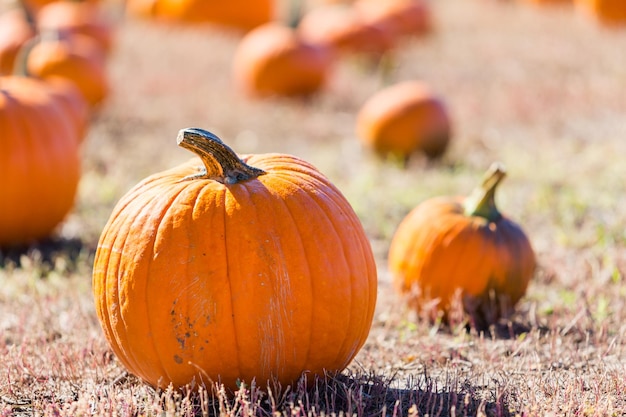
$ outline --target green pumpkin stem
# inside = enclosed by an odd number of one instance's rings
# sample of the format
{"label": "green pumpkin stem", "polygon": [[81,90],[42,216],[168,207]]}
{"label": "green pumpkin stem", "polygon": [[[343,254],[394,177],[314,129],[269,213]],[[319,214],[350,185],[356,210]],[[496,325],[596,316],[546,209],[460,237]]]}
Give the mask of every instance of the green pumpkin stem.
{"label": "green pumpkin stem", "polygon": [[185,177],[183,180],[202,179],[209,179],[217,181],[224,184],[233,184],[252,179],[264,174],[265,171],[248,165],[239,158],[236,153],[214,134],[205,130],[198,128],[186,128],[179,131],[177,139],[177,144],[182,147],[193,152],[200,157],[204,166],[199,173]]}
{"label": "green pumpkin stem", "polygon": [[476,188],[464,201],[463,205],[466,216],[477,216],[482,217],[491,222],[499,219],[501,215],[496,206],[495,201],[495,191],[498,185],[505,176],[506,172],[502,163],[494,162],[484,176],[481,185]]}

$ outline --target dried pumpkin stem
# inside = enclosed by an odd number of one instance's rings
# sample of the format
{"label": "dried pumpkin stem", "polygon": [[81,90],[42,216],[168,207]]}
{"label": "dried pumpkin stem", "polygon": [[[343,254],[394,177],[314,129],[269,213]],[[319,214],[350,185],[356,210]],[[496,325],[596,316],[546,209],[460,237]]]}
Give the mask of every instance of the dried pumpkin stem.
{"label": "dried pumpkin stem", "polygon": [[483,179],[482,184],[473,191],[465,200],[463,205],[465,214],[469,216],[477,216],[482,217],[490,221],[496,221],[502,216],[495,205],[495,191],[498,185],[505,176],[506,172],[503,164],[496,162],[490,166]]}
{"label": "dried pumpkin stem", "polygon": [[248,165],[239,158],[236,153],[214,134],[205,130],[198,128],[187,128],[179,131],[177,139],[178,145],[193,152],[200,157],[204,166],[199,173],[185,177],[183,180],[200,179],[211,179],[226,184],[233,184],[255,178],[266,173],[265,171]]}

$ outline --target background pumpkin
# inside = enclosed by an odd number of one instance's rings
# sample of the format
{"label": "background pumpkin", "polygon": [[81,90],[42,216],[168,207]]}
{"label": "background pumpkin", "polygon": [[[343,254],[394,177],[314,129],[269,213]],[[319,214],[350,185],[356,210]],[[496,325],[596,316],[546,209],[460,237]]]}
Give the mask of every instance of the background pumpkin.
{"label": "background pumpkin", "polygon": [[354,6],[365,20],[378,25],[385,26],[398,37],[422,36],[432,31],[434,25],[430,9],[426,1],[422,0],[358,0],[354,2]]}
{"label": "background pumpkin", "polygon": [[305,13],[299,22],[297,30],[300,37],[310,43],[321,44],[333,49],[340,53],[365,53],[375,55],[381,55],[393,49],[395,43],[392,33],[384,26],[365,21],[355,9],[348,5],[335,4],[317,7]]}
{"label": "background pumpkin", "polygon": [[369,332],[375,306],[377,285],[376,270],[369,242],[356,215],[341,193],[313,166],[291,155],[265,154],[238,157],[214,135],[199,129],[184,129],[179,135],[179,144],[201,156],[177,167],[144,179],[119,201],[102,233],[94,260],[93,287],[97,313],[112,349],[129,371],[155,386],[181,386],[193,381],[210,384],[208,378],[234,389],[238,378],[249,383],[253,377],[261,385],[274,376],[283,384],[294,382],[304,370],[315,374],[343,369],[358,352]]}
{"label": "background pumpkin", "polygon": [[584,12],[596,19],[600,22],[609,26],[626,24],[626,3],[621,0],[576,0],[576,6]]}
{"label": "background pumpkin", "polygon": [[520,226],[500,213],[495,204],[495,189],[506,173],[500,164],[494,164],[487,173],[483,182],[468,198],[438,197],[424,201],[409,213],[398,226],[390,245],[388,261],[394,284],[399,293],[405,296],[411,305],[420,310],[432,300],[439,299],[436,310],[448,314],[456,292],[460,291],[464,309],[480,322],[491,323],[501,316],[510,313],[515,305],[525,293],[536,266],[536,260],[531,244]]}
{"label": "background pumpkin", "polygon": [[233,61],[233,77],[238,87],[247,94],[259,96],[282,95],[288,96],[312,94],[320,90],[324,85],[329,77],[333,61],[332,51],[325,46],[308,43],[301,39],[293,29],[278,23],[269,23],[258,27],[246,34],[242,39],[237,47]]}
{"label": "background pumpkin", "polygon": [[249,31],[255,27],[272,21],[276,14],[274,0],[231,0],[227,1],[219,0],[127,0],[126,9],[129,14],[144,17],[153,17],[176,22],[190,22],[195,23],[206,22]]}
{"label": "background pumpkin", "polygon": [[106,54],[110,53],[113,47],[114,41],[114,30],[112,24],[108,21],[101,8],[100,4],[95,2],[75,1],[55,1],[46,4],[40,8],[36,15],[36,22],[40,32],[59,32],[63,35],[82,34],[93,38],[100,46]]}
{"label": "background pumpkin", "polygon": [[81,135],[67,110],[68,103],[76,98],[61,99],[61,95],[70,93],[71,89],[65,90],[51,86],[43,81],[19,76],[0,77],[0,173],[0,187],[2,194],[0,201],[0,246],[23,244],[46,237],[51,234],[72,208],[80,176],[79,146]]}
{"label": "background pumpkin", "polygon": [[64,36],[57,32],[48,32],[33,40],[31,44],[25,46],[26,73],[43,79],[62,78],[74,83],[91,106],[97,106],[106,98],[109,92],[109,82],[106,70],[106,61],[102,50],[92,38],[81,34],[66,35]]}
{"label": "background pumpkin", "polygon": [[406,159],[413,153],[422,152],[430,158],[440,157],[448,147],[452,134],[451,121],[442,99],[437,96],[428,85],[420,81],[409,80],[388,86],[376,92],[362,105],[357,114],[356,127],[357,135],[364,144],[383,156],[390,155]]}

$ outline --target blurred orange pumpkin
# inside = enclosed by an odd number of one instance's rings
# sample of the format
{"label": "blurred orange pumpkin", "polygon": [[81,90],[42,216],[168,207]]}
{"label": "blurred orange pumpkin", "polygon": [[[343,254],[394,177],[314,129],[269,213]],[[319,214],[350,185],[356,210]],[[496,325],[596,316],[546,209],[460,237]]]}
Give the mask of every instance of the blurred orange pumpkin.
{"label": "blurred orange pumpkin", "polygon": [[34,12],[36,12],[40,9],[48,4],[63,1],[76,1],[94,3],[99,3],[100,0],[17,0],[22,2]]}
{"label": "blurred orange pumpkin", "polygon": [[446,108],[442,100],[424,82],[411,80],[397,83],[382,89],[373,94],[361,107],[357,115],[356,130],[358,136],[366,146],[384,156],[388,155],[407,159],[412,153],[421,152],[430,158],[436,158],[442,156],[449,144],[451,136],[451,122]]}
{"label": "blurred orange pumpkin", "polygon": [[396,290],[405,297],[410,304],[420,311],[436,301],[436,311],[448,314],[458,291],[465,311],[485,323],[490,323],[509,313],[525,293],[536,266],[535,254],[527,237],[521,227],[498,211],[495,202],[495,189],[505,174],[502,164],[494,164],[485,176],[483,183],[468,198],[452,197],[437,197],[422,202],[403,219],[392,238],[388,256],[389,267]]}
{"label": "blurred orange pumpkin", "polygon": [[378,24],[365,21],[355,9],[349,6],[336,4],[317,7],[305,13],[302,17],[297,27],[298,35],[307,42],[325,45],[341,53],[363,53],[375,55],[381,55],[389,51],[394,47],[395,41],[394,37],[387,27]]}
{"label": "blurred orange pumpkin", "polygon": [[278,23],[269,23],[258,27],[246,34],[241,40],[237,47],[233,61],[233,76],[236,83],[245,93],[255,96],[268,96],[275,95],[284,96],[307,95],[319,91],[325,84],[329,75],[333,61],[332,52],[328,47],[322,45],[310,44],[301,39],[293,29]]}
{"label": "blurred orange pumpkin", "polygon": [[143,17],[153,17],[168,21],[197,23],[206,22],[235,28],[247,31],[255,27],[274,20],[275,6],[274,0],[144,0],[126,0],[126,11],[131,15]]}
{"label": "blurred orange pumpkin", "polygon": [[624,25],[626,24],[626,2],[623,0],[577,0],[576,4],[581,10],[594,18],[601,23],[609,26]]}
{"label": "blurred orange pumpkin", "polygon": [[156,387],[206,386],[211,393],[214,383],[222,383],[229,389],[236,389],[238,382],[264,384],[274,378],[284,386],[295,383],[305,371],[312,377],[344,369],[367,339],[376,303],[377,272],[369,241],[353,209],[337,188],[313,166],[298,158],[283,154],[258,154],[239,156],[213,134],[193,127],[179,132],[178,144],[200,156],[174,168],[150,176],[131,189],[118,203],[103,230],[94,259],[93,288],[96,311],[106,337],[117,357],[131,373]]}
{"label": "blurred orange pumpkin", "polygon": [[0,154],[0,187],[2,194],[0,201],[0,246],[25,244],[49,236],[67,215],[73,206],[80,175],[80,161],[79,148],[82,133],[78,130],[73,116],[67,111],[69,106],[77,106],[78,96],[62,98],[63,94],[72,94],[72,88],[56,87],[41,80],[20,76],[5,76],[0,78]]}
{"label": "blurred orange pumpkin", "polygon": [[105,99],[109,92],[109,82],[106,70],[106,62],[104,54],[98,43],[91,37],[79,34],[67,35],[63,36],[59,33],[49,32],[41,35],[34,45],[28,46],[26,61],[26,70],[28,74],[45,79],[59,77],[74,82],[80,91],[91,106],[97,106]]}
{"label": "blurred orange pumpkin", "polygon": [[99,3],[79,1],[58,0],[43,5],[36,15],[36,22],[40,32],[59,32],[64,35],[80,33],[91,37],[98,42],[104,52],[108,54],[112,49],[114,41],[114,30],[112,25],[105,17]]}
{"label": "blurred orange pumpkin", "polygon": [[378,25],[385,26],[399,37],[414,36],[419,36],[424,35],[432,31],[433,27],[433,23],[430,8],[426,0],[356,0],[353,5],[363,17],[367,21]]}

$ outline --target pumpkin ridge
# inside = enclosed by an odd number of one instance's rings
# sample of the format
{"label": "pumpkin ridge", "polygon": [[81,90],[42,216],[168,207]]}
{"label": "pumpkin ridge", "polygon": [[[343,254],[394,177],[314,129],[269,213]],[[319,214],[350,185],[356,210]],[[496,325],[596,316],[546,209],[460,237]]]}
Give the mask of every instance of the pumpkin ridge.
{"label": "pumpkin ridge", "polygon": [[532,244],[519,225],[505,218],[501,225],[500,230],[503,239],[509,244],[513,243],[516,249],[514,252],[519,255],[524,255],[524,259],[520,256],[512,257],[512,268],[515,272],[514,276],[515,282],[521,284],[520,291],[513,294],[516,299],[510,300],[514,303],[521,299],[530,282],[525,282],[519,278],[525,275],[524,271],[526,265],[532,265],[532,271],[527,271],[530,276],[536,267],[536,261],[534,256],[528,256],[533,253]]}
{"label": "pumpkin ridge", "polygon": [[[118,227],[110,227],[106,233],[101,236],[97,248],[94,261],[92,284],[95,291],[104,292],[106,296],[96,300],[96,311],[99,316],[103,318],[103,327],[105,335],[110,342],[112,348],[118,358],[125,366],[129,366],[132,362],[136,367],[136,361],[130,359],[129,355],[123,347],[125,344],[119,341],[123,338],[115,328],[110,319],[112,312],[116,311],[112,306],[118,307],[115,315],[118,320],[124,320],[118,309],[120,305],[119,298],[120,281],[119,272],[119,262],[115,266],[115,270],[113,275],[116,279],[110,281],[115,283],[115,292],[108,291],[109,285],[109,268],[111,255],[115,252],[121,253],[122,252],[113,250],[119,237],[123,238],[122,248],[128,238],[128,234],[124,234],[116,233],[129,222],[121,221],[121,225],[117,220],[112,224]],[[106,259],[101,259],[103,249],[106,251]],[[110,233],[113,237],[113,241],[109,242],[109,237]],[[109,302],[112,294],[114,297],[114,302]],[[125,336],[123,340],[127,343]],[[104,266],[103,270],[100,265]]]}
{"label": "pumpkin ridge", "polygon": [[[39,102],[37,106],[30,106],[26,108],[21,112],[17,112],[18,126],[18,132],[25,132],[19,136],[23,138],[28,138],[28,155],[35,155],[38,162],[37,171],[30,170],[26,172],[27,176],[35,180],[36,188],[32,187],[34,184],[30,181],[31,185],[30,192],[37,195],[40,198],[50,192],[52,187],[45,187],[41,180],[44,178],[48,178],[53,169],[51,165],[51,160],[46,154],[44,148],[36,142],[42,142],[41,138],[45,136],[44,141],[48,140],[47,136],[56,136],[55,132],[51,135],[46,123],[41,121],[46,119],[45,115],[41,115],[39,111]],[[53,205],[49,198],[44,198],[52,204],[46,207],[38,206],[35,212],[30,213],[31,221],[25,222],[23,219],[20,223],[27,225],[26,230],[26,235],[33,239],[35,231],[40,227],[35,225],[31,218],[38,219],[43,218],[41,210],[50,211]],[[34,124],[27,121],[30,119],[38,120]],[[49,142],[57,142],[55,138]],[[39,133],[45,129],[45,134]],[[23,210],[21,216],[26,215]],[[35,124],[39,130],[34,128]]]}
{"label": "pumpkin ridge", "polygon": [[230,313],[232,320],[233,335],[234,344],[236,347],[236,352],[237,362],[236,366],[238,375],[242,375],[241,368],[242,361],[240,354],[241,350],[240,347],[239,334],[237,331],[236,321],[234,308],[235,304],[234,294],[230,277],[230,270],[229,266],[230,264],[228,246],[228,223],[229,217],[227,214],[227,206],[228,196],[233,194],[225,187],[224,187],[221,194],[222,198],[223,216],[224,238],[223,240],[224,244],[224,252],[227,258],[225,264],[226,269],[225,274],[228,278],[227,280],[230,299]]}
{"label": "pumpkin ridge", "polygon": [[[142,229],[137,225],[137,221],[144,218],[144,213],[148,212],[152,208],[152,204],[154,200],[158,199],[158,195],[154,194],[148,201],[143,201],[143,207],[131,218],[124,218],[121,225],[116,229],[118,237],[120,235],[119,230],[123,227],[128,227],[129,232],[121,234],[124,237],[119,250],[121,254],[125,252],[127,244],[133,245],[131,238],[134,230],[138,231]],[[119,314],[119,318],[124,324],[124,328],[122,332],[115,332],[116,338],[121,346],[128,346],[130,342],[125,314],[122,310],[122,305],[120,301],[120,290],[124,290],[126,287],[119,272],[123,262],[116,262],[117,268],[114,275],[117,276],[117,285],[115,293],[117,306]],[[133,353],[132,349],[125,349],[124,352],[126,359],[134,363],[133,369],[141,369],[146,375],[145,365],[138,360]],[[159,359],[153,366],[159,368],[165,374],[161,361]],[[151,331],[151,325],[148,320],[147,326],[150,333]],[[115,240],[111,250],[116,246],[117,240]],[[147,299],[147,295],[144,294],[144,299]],[[125,342],[119,342],[124,338]],[[147,315],[144,311],[142,316]],[[144,253],[147,251],[144,247]],[[152,350],[155,351],[154,345]]]}
{"label": "pumpkin ridge", "polygon": [[[23,125],[19,109],[16,105],[17,101],[10,94],[6,94],[7,100],[11,101],[8,105],[4,107],[7,111],[0,112],[0,122],[2,127],[8,127],[10,137],[17,137],[28,138],[25,140],[30,140],[30,136],[26,135],[18,135],[19,129],[18,124]],[[0,172],[5,169],[6,171],[0,178],[9,178],[14,175],[16,175],[17,170],[14,162],[11,167],[10,164],[2,163],[0,166]],[[2,206],[6,211],[2,217],[2,219],[9,218],[15,219],[13,210],[3,204]],[[16,190],[14,186],[7,190],[3,190],[3,194],[6,198],[7,193],[15,194]],[[20,151],[20,158],[23,159],[26,153],[24,148],[17,147],[17,150]],[[6,113],[6,117],[4,122],[2,116]],[[20,166],[20,175],[24,169]],[[14,146],[15,144],[11,142],[8,146]],[[6,217],[6,213],[10,213],[10,217]],[[14,154],[15,150],[9,151]],[[2,223],[6,220],[2,220],[0,223]],[[13,184],[10,180],[8,183]],[[17,191],[19,193],[19,186]],[[0,89],[0,91],[5,91]]]}
{"label": "pumpkin ridge", "polygon": [[[282,175],[281,177],[284,181],[292,183],[296,187],[300,186],[300,187],[311,200],[319,209],[319,213],[323,213],[325,220],[330,226],[337,242],[341,244],[341,239],[336,230],[334,222],[331,219],[327,212],[328,202],[333,201],[330,196],[326,193],[326,190],[329,185],[328,181],[324,181],[320,178],[310,177],[304,173],[302,173],[300,178],[310,180],[320,183],[315,186],[316,193],[310,193],[308,189],[305,189],[299,184],[294,181],[286,175]],[[334,344],[334,346],[340,346],[332,360],[336,363],[336,358],[340,356],[341,350],[341,346],[345,343],[343,342]],[[347,271],[349,268],[346,255],[344,250],[343,257],[343,269]],[[317,369],[310,369],[313,368],[317,368],[317,362],[312,365],[307,366],[308,370],[317,371]],[[325,205],[318,201],[318,197],[323,197]],[[307,355],[307,364],[310,360],[310,350]],[[311,330],[311,339],[314,335],[313,328]],[[344,341],[347,337],[347,333],[344,333]],[[328,236],[330,231],[326,231]],[[338,246],[343,247],[343,245],[339,245]],[[313,312],[314,318],[316,316]]]}
{"label": "pumpkin ridge", "polygon": [[[130,368],[132,362],[136,367],[136,361],[131,361],[120,340],[122,339],[116,330],[110,319],[111,314],[114,310],[111,305],[116,305],[119,307],[119,298],[120,278],[116,279],[115,291],[113,292],[115,296],[115,302],[110,303],[111,292],[107,290],[109,286],[108,272],[111,258],[117,237],[122,236],[121,234],[113,234],[113,242],[109,245],[108,238],[110,233],[119,231],[119,227],[115,228],[111,227],[100,239],[95,256],[92,286],[98,293],[106,293],[107,296],[96,300],[96,311],[101,318],[105,335],[110,342],[112,348],[119,360],[126,366]],[[106,248],[106,259],[100,259],[103,248]],[[118,276],[119,270],[119,264],[117,264],[114,276]],[[116,313],[118,320],[123,320],[120,314]],[[128,237],[126,233],[123,237],[125,243]],[[104,265],[104,269],[101,269],[100,265]]]}
{"label": "pumpkin ridge", "polygon": [[[332,231],[343,250],[344,267],[346,271],[351,270],[349,260],[351,259],[345,251],[346,245],[340,244],[344,242],[342,238],[338,233],[334,218],[328,214],[327,210],[331,204],[338,212],[342,212],[347,209],[342,201],[337,201],[337,197],[340,192],[328,182],[324,182],[325,187],[316,187],[317,193],[313,194],[307,193],[325,216],[329,223],[332,227]],[[343,352],[348,349],[345,346],[349,336],[348,332],[343,334],[343,340],[335,345],[339,347],[333,360],[337,363],[337,358],[341,357]],[[353,329],[354,327],[352,323],[354,318],[352,311],[352,301],[353,295],[350,291],[350,299],[346,300],[346,304],[350,306],[347,310],[349,309],[347,329]],[[350,287],[354,289],[354,278],[352,274],[349,274],[350,283]],[[317,197],[323,197],[324,204],[322,205]],[[332,190],[334,195],[330,195],[327,191]],[[351,351],[350,359],[351,361],[354,355]],[[359,328],[359,333],[362,331]]]}
{"label": "pumpkin ridge", "polygon": [[[160,218],[156,221],[152,220],[150,223],[158,225],[153,236],[151,236],[151,241],[145,245],[149,249],[143,253],[151,255],[146,260],[145,272],[149,277],[153,264],[154,258],[157,253],[156,249],[157,239],[162,228],[163,223],[166,218],[175,217],[170,213],[175,210],[178,201],[185,193],[190,191],[188,184],[179,184],[179,187],[168,196],[156,195],[152,201],[159,201],[161,197],[168,197],[168,202],[164,204],[165,210],[159,210]],[[153,349],[160,361],[160,366],[163,370],[163,373],[170,381],[173,380],[171,371],[165,364],[169,362],[167,359],[164,365],[163,358],[167,358],[162,349],[158,349],[165,344],[155,343],[155,338],[150,338]],[[145,307],[147,318],[146,322],[149,333],[153,333],[151,329],[159,328],[160,323],[152,323],[156,315],[151,313],[153,309],[151,305],[152,297],[146,292],[145,296],[146,302]],[[146,290],[154,286],[149,278],[143,281],[146,282]],[[159,310],[163,306],[156,306],[153,310]]]}
{"label": "pumpkin ridge", "polygon": [[[154,203],[159,201],[163,196],[154,193],[148,201],[142,201],[143,205],[142,209],[130,219],[129,227],[132,232],[124,234],[125,238],[123,245],[119,248],[121,253],[135,253],[132,251],[128,251],[127,245],[135,245],[134,240],[132,238],[133,234],[142,231],[148,216],[144,213],[154,211]],[[157,347],[154,338],[150,338],[152,347],[152,351],[156,354],[157,362],[147,366],[143,363],[139,362],[134,356],[131,349],[126,350],[132,356],[136,365],[133,369],[141,369],[144,375],[150,375],[149,367],[158,367],[169,379],[169,375],[163,364],[161,355]],[[145,287],[142,291],[142,297],[145,301],[145,307],[141,312],[142,316],[147,316],[147,320],[143,320],[147,327],[148,333],[152,333],[153,325],[150,321],[151,316],[149,313],[150,307],[149,298],[146,290],[150,284],[150,280],[134,280],[137,281],[145,282]],[[143,247],[142,254],[149,255],[146,260],[145,273],[149,274],[154,254],[154,245],[156,237],[156,232]],[[117,304],[120,311],[120,318],[126,323],[125,316],[121,309],[121,304],[119,303],[120,293],[119,289],[127,286],[120,286],[121,282],[118,278],[118,290],[116,293],[118,300]],[[169,207],[171,203],[185,188],[182,187],[170,200]],[[150,223],[160,224],[166,214],[162,211],[159,221]],[[127,335],[129,329],[124,325],[124,334]],[[138,225],[138,220],[143,220],[142,224]],[[118,268],[122,266],[122,262],[118,262]],[[122,345],[129,346],[128,342]],[[135,270],[133,276],[137,273]],[[145,368],[148,368],[147,373]]]}
{"label": "pumpkin ridge", "polygon": [[[303,262],[303,266],[306,266],[307,273],[306,278],[309,283],[309,292],[310,297],[315,297],[313,282],[312,271],[311,273],[309,254],[307,250],[307,246],[303,239],[303,235],[295,216],[286,200],[287,199],[280,199],[280,203],[284,206],[285,210],[288,214],[296,233],[294,233],[300,243],[300,248],[304,254],[303,256],[306,262]],[[305,344],[307,348],[306,352],[303,357],[301,369],[306,369],[309,362],[309,357],[311,350],[311,342],[313,331],[311,326],[312,320],[315,316],[313,312],[314,307],[314,303],[311,303],[311,307],[309,311],[308,320],[309,325],[307,329],[308,333],[308,338]],[[295,184],[283,175],[271,175],[276,180],[286,182],[295,186]],[[300,194],[307,197],[309,202],[311,199],[309,194],[300,188],[299,190]]]}
{"label": "pumpkin ridge", "polygon": [[[440,248],[439,250],[435,249],[430,252],[429,261],[424,264],[425,267],[432,268],[430,262],[433,258],[436,260],[441,256],[441,252],[449,253],[452,242],[459,238],[463,233],[467,233],[466,224],[456,222],[452,222],[452,224],[448,223],[445,227],[445,231],[442,230],[441,234],[436,238],[434,248]],[[448,307],[456,291],[456,287],[447,289],[447,284],[441,280],[435,282],[430,282],[424,289],[431,287],[427,296],[433,298],[440,298],[439,305],[445,308]],[[454,273],[459,266],[459,262],[449,262],[442,265],[439,261],[433,263],[439,266],[437,276],[445,277],[450,280],[454,277]],[[463,252],[462,250],[455,258],[460,259]],[[462,245],[462,249],[466,249],[466,245]],[[444,270],[447,274],[443,275]],[[442,270],[442,266],[446,269]]]}

